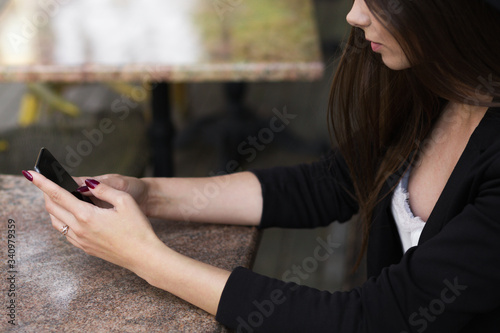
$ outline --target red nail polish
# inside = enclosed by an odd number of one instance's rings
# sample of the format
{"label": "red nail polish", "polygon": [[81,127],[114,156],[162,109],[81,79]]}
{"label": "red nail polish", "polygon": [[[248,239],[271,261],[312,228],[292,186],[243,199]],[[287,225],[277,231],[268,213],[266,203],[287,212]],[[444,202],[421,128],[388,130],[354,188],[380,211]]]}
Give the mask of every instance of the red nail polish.
{"label": "red nail polish", "polygon": [[75,190],[79,192],[81,193],[86,192],[90,191],[89,190],[88,186],[80,186],[80,187]]}
{"label": "red nail polish", "polygon": [[101,184],[96,180],[92,179],[88,179],[84,181],[89,188],[94,189],[97,185]]}
{"label": "red nail polish", "polygon": [[30,181],[33,181],[33,177],[28,171],[22,170],[22,173],[25,177],[27,179]]}

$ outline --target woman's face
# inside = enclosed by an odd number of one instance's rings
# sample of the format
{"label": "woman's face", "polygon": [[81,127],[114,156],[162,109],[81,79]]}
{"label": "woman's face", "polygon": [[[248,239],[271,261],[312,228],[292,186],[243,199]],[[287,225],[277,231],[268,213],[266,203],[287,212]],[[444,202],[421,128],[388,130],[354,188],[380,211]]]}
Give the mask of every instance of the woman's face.
{"label": "woman's face", "polygon": [[365,0],[355,0],[351,10],[346,17],[347,21],[351,26],[359,28],[364,31],[366,40],[370,41],[373,52],[380,53],[384,64],[391,69],[396,70],[402,70],[410,67],[410,64],[400,45],[392,35],[373,14],[366,5]]}

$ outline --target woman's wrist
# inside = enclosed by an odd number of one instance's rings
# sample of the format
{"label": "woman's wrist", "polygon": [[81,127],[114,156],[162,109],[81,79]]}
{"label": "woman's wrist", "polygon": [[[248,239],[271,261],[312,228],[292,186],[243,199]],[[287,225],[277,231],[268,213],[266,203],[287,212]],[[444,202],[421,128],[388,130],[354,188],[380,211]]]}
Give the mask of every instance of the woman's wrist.
{"label": "woman's wrist", "polygon": [[[146,244],[145,245],[142,250],[138,251],[137,259],[135,258],[130,270],[154,287],[160,287],[161,283],[161,277],[165,274],[165,270],[169,266],[163,266],[175,252],[169,248],[159,239],[155,239]],[[160,267],[163,267],[160,272],[159,269]]]}
{"label": "woman's wrist", "polygon": [[159,208],[165,204],[167,200],[165,196],[161,191],[157,178],[143,178],[139,179],[145,184],[145,195],[143,201],[140,205],[145,215],[152,218],[159,217]]}

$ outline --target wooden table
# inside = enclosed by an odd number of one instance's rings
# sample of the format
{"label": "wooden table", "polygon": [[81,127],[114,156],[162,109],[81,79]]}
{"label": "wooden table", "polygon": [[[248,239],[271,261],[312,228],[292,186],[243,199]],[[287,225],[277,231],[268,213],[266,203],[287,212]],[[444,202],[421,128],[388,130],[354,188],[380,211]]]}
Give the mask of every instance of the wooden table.
{"label": "wooden table", "polygon": [[[45,210],[42,192],[22,176],[0,176],[0,252],[1,292],[0,332],[211,332],[226,332],[225,328],[214,320],[213,316],[164,291],[153,287],[129,271],[86,254],[73,246],[51,226],[48,214]],[[153,227],[160,238],[173,249],[198,260],[229,270],[239,265],[250,267],[259,234],[255,228],[206,225],[182,222],[153,221]],[[13,320],[14,326],[8,321]]]}
{"label": "wooden table", "polygon": [[155,176],[173,175],[172,140],[174,130],[171,120],[167,84],[174,82],[188,83],[213,81],[228,82],[283,81],[315,80],[322,76],[324,68],[321,56],[311,0],[182,0],[145,0],[141,1],[121,0],[49,0],[45,1],[11,0],[4,6],[0,16],[0,81],[20,81],[24,82],[45,81],[72,83],[122,81],[144,83],[135,91],[138,97],[152,90],[153,124],[151,130],[155,155]]}

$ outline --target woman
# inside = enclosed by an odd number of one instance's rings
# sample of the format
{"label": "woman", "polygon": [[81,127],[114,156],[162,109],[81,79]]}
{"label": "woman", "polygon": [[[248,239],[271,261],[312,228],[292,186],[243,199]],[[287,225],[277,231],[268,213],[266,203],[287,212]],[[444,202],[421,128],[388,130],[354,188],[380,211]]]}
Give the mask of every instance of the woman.
{"label": "woman", "polygon": [[[168,291],[215,315],[217,320],[241,332],[262,331],[285,332],[497,332],[500,328],[500,220],[497,208],[500,204],[500,109],[496,100],[500,95],[500,10],[500,3],[495,0],[355,0],[347,19],[353,27],[332,86],[330,105],[330,117],[340,149],[332,152],[328,158],[314,164],[221,176],[227,185],[193,221],[281,227],[313,227],[346,220],[359,211],[365,224],[364,244],[367,254],[369,278],[364,285],[349,292],[329,293],[264,277],[243,268],[228,272],[185,257],[171,250],[156,237],[147,218],[183,219],[179,207],[190,204],[192,189],[206,185],[212,179],[138,179],[112,175],[77,180],[100,207],[109,202],[115,209],[104,209],[80,201],[37,173],[22,172],[43,191],[54,228],[64,232],[69,242],[88,253],[129,269],[153,285]],[[261,320],[251,317],[256,310],[262,312]]]}

